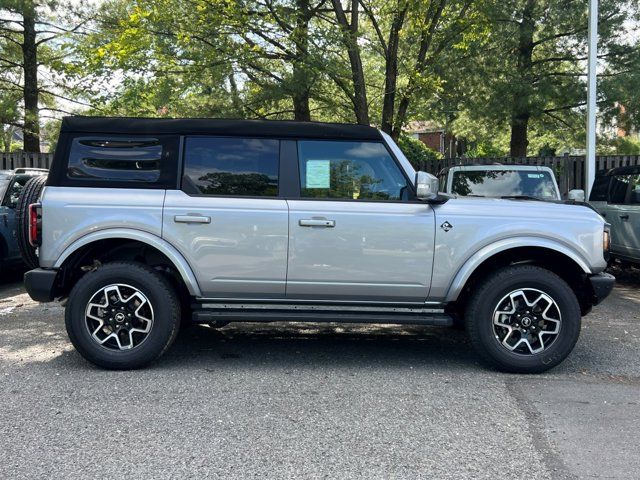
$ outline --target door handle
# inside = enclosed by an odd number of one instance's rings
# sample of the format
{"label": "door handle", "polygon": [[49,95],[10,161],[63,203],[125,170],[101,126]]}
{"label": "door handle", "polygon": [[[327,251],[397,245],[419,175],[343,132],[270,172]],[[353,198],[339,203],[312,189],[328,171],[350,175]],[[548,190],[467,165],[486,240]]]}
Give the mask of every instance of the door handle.
{"label": "door handle", "polygon": [[335,220],[319,219],[299,219],[299,225],[303,227],[318,227],[331,228],[335,227]]}
{"label": "door handle", "polygon": [[629,219],[629,215],[627,214],[622,214],[624,215],[619,215],[619,218],[622,220],[627,220]]}
{"label": "door handle", "polygon": [[190,223],[207,224],[211,223],[211,218],[207,216],[197,215],[175,215],[174,218],[174,222],[179,223]]}

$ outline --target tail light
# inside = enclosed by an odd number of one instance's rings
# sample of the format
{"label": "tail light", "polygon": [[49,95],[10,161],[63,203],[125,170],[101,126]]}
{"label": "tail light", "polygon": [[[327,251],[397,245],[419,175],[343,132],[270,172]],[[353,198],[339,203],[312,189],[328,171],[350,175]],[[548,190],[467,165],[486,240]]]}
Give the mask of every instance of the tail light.
{"label": "tail light", "polygon": [[41,204],[37,203],[29,204],[29,243],[34,247],[40,246],[41,242],[41,225],[42,221],[41,210]]}

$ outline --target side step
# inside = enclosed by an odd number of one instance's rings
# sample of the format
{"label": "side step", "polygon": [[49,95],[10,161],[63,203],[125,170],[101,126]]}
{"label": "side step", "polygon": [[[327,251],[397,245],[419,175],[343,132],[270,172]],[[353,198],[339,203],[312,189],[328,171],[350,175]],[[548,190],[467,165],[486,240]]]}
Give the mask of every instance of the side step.
{"label": "side step", "polygon": [[287,321],[310,322],[410,324],[445,326],[453,325],[453,319],[440,308],[374,307],[376,306],[330,305],[281,304],[200,303],[193,305],[192,319],[194,323],[207,323],[219,321],[234,322],[232,321],[269,322]]}

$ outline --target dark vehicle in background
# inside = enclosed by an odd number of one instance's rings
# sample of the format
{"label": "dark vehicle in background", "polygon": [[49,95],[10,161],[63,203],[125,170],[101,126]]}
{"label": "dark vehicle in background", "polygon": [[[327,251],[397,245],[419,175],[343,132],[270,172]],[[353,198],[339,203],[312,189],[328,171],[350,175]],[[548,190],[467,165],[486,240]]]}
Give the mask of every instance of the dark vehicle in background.
{"label": "dark vehicle in background", "polygon": [[604,218],[611,226],[611,259],[633,264],[640,265],[640,166],[629,166],[615,168],[597,175],[590,195],[589,202]]}
{"label": "dark vehicle in background", "polygon": [[46,169],[28,168],[21,168],[14,170],[0,170],[0,266],[3,268],[22,264],[23,258],[19,242],[19,205],[21,196],[28,181],[36,177],[41,177],[44,179],[48,172]]}
{"label": "dark vehicle in background", "polygon": [[439,189],[443,192],[458,196],[485,197],[497,198],[510,197],[531,197],[542,200],[557,201],[561,199],[557,183],[553,172],[549,167],[529,165],[506,165],[494,164],[492,165],[462,165],[450,167],[441,170],[438,176],[440,184]]}

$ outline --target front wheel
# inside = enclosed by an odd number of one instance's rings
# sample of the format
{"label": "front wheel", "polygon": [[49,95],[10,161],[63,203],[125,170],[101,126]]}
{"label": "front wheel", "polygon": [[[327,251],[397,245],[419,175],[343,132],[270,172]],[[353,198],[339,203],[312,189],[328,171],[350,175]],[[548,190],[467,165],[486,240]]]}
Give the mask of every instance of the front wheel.
{"label": "front wheel", "polygon": [[81,277],[70,293],[66,308],[65,318],[68,335],[76,350],[87,360],[101,367],[111,369],[135,369],[146,365],[160,356],[173,342],[177,334],[180,321],[180,304],[175,291],[165,277],[147,265],[135,262],[111,262],[103,265]]}
{"label": "front wheel", "polygon": [[503,371],[518,373],[537,373],[545,371],[559,364],[570,354],[578,339],[581,326],[581,310],[575,294],[567,283],[551,271],[536,266],[520,265],[503,268],[487,278],[476,288],[469,302],[466,312],[466,325],[472,344],[483,359],[491,365]]}

